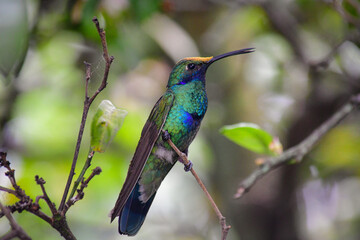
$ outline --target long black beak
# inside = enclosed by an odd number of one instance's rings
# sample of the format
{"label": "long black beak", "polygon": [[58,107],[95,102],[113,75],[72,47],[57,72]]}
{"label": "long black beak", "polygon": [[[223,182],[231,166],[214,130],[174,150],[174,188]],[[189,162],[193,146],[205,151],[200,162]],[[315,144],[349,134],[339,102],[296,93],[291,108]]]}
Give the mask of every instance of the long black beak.
{"label": "long black beak", "polygon": [[209,63],[208,61],[207,66],[211,65],[213,63],[218,60],[231,56],[236,55],[250,53],[255,51],[255,48],[244,48],[246,49],[242,49],[226,53],[216,56],[209,60]]}

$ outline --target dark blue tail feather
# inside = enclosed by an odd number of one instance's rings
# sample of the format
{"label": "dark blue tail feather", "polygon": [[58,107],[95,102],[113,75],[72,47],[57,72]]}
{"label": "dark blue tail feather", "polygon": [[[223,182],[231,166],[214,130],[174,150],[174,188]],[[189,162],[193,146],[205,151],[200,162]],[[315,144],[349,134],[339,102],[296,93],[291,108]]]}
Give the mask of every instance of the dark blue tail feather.
{"label": "dark blue tail feather", "polygon": [[119,233],[122,234],[133,236],[138,232],[144,221],[147,213],[151,205],[156,193],[145,203],[142,203],[139,199],[140,194],[139,189],[139,184],[137,183],[131,193],[126,203],[125,204],[123,209],[119,216]]}

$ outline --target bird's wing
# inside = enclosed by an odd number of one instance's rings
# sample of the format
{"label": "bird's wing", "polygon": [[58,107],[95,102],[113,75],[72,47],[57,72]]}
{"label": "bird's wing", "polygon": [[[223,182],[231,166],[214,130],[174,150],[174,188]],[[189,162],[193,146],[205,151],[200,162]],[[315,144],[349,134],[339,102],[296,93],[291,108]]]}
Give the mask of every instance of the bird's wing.
{"label": "bird's wing", "polygon": [[111,221],[113,221],[121,212],[125,204],[127,199],[139,178],[146,162],[154,145],[160,134],[169,112],[172,106],[174,99],[174,95],[169,89],[157,102],[152,110],[148,119],[142,131],[141,136],[139,141],[135,152],[130,164],[126,178],[114,208],[111,214]]}

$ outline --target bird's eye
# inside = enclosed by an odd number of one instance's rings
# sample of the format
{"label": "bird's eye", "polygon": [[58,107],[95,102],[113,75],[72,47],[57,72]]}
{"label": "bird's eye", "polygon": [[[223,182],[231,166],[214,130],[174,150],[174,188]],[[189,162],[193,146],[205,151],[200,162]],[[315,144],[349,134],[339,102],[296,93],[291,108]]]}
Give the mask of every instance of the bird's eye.
{"label": "bird's eye", "polygon": [[187,66],[187,70],[193,70],[195,68],[195,64],[193,63],[189,63]]}

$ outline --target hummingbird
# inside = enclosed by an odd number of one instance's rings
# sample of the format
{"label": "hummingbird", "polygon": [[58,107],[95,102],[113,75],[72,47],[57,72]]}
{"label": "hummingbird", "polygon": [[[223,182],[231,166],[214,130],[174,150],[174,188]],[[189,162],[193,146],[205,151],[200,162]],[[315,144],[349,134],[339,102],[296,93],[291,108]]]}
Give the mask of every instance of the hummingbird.
{"label": "hummingbird", "polygon": [[[216,61],[230,56],[254,52],[254,48],[248,48],[230,52],[213,57],[191,57],[182,59],[175,65],[170,74],[165,92],[156,103],[151,112],[143,128],[142,133],[133,157],[130,163],[127,176],[120,192],[114,208],[111,213],[111,222],[119,215],[118,228],[119,233],[126,235],[133,236],[138,232],[142,225],[161,183],[177,161],[182,161],[177,154],[166,141],[165,135],[176,145],[178,149],[187,155],[189,146],[195,137],[200,127],[201,122],[207,110],[208,102],[205,86],[205,78],[206,72],[209,66]],[[189,170],[192,166],[185,166],[185,170]]]}

